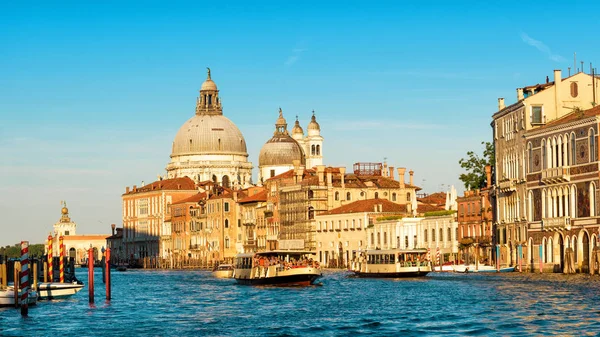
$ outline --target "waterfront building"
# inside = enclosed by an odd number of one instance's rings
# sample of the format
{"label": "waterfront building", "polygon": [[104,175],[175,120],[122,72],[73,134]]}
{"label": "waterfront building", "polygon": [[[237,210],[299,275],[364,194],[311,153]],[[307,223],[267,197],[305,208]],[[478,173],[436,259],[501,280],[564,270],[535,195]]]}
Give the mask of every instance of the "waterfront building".
{"label": "waterfront building", "polygon": [[182,177],[156,181],[138,188],[135,184],[132,188],[126,187],[125,192],[122,196],[123,218],[123,242],[127,258],[133,260],[148,257],[170,258],[173,248],[170,205],[185,199],[197,193],[196,184],[188,177]]}
{"label": "waterfront building", "polygon": [[[526,215],[530,221],[527,242],[528,259],[525,264],[532,270],[537,270],[541,266],[544,271],[569,272],[588,272],[590,268],[590,256],[597,245],[600,219],[598,209],[598,188],[600,184],[599,154],[598,137],[600,118],[600,106],[586,110],[576,109],[563,117],[547,123],[527,133],[525,139],[527,151],[527,160],[523,166],[527,174],[527,199]],[[509,238],[511,234],[503,231],[500,236]]]}
{"label": "waterfront building", "polygon": [[298,161],[300,165],[309,168],[318,165],[322,165],[322,154],[323,138],[320,134],[320,128],[316,120],[313,112],[312,120],[308,125],[309,134],[305,137],[297,119],[294,127],[292,131],[293,136],[290,136],[287,128],[287,124],[280,107],[279,112],[279,117],[275,124],[275,131],[273,137],[263,145],[259,155],[259,160],[258,181],[261,186],[265,180],[288,171],[294,168],[294,162]]}
{"label": "waterfront building", "polygon": [[208,198],[208,192],[199,192],[187,198],[171,204],[170,211],[171,237],[172,247],[169,251],[169,260],[172,265],[180,264],[191,259],[207,262],[207,241],[203,231],[206,221],[207,216],[206,209],[206,202]]}
{"label": "waterfront building", "polygon": [[127,258],[125,254],[125,247],[123,243],[123,228],[116,228],[116,224],[111,224],[112,235],[106,238],[107,247],[111,249],[110,262],[113,264],[117,264],[125,262]]}
{"label": "waterfront building", "polygon": [[195,115],[183,124],[175,136],[172,147],[171,159],[166,168],[168,178],[190,177],[195,183],[209,180],[228,188],[240,189],[251,186],[252,165],[248,160],[248,155],[245,140],[241,132],[233,122],[223,115],[222,105],[216,83],[212,79],[209,68],[207,78],[202,85],[197,99]]}
{"label": "waterfront building", "polygon": [[60,253],[60,249],[59,238],[63,237],[64,252],[66,257],[73,258],[76,264],[81,264],[86,262],[88,258],[88,251],[91,247],[93,250],[94,261],[99,261],[102,257],[102,249],[106,247],[106,234],[89,234],[85,235],[77,234],[77,225],[70,217],[66,202],[63,202],[63,206],[61,209],[61,216],[58,222],[53,225],[53,231],[51,235],[53,239],[52,248],[52,253],[54,257],[58,257]]}
{"label": "waterfront building", "polygon": [[253,192],[255,193],[242,198],[238,201],[242,218],[243,234],[243,253],[266,251],[266,237],[267,236],[265,215],[267,198],[267,191],[261,188]]}
{"label": "waterfront building", "polygon": [[362,251],[369,249],[384,249],[391,248],[396,237],[379,228],[374,228],[377,219],[383,219],[390,216],[408,216],[406,204],[402,205],[385,199],[368,199],[355,201],[319,214],[315,215],[316,231],[315,237],[318,262],[329,267],[341,267],[346,266]]}
{"label": "waterfront building", "polygon": [[212,263],[225,261],[229,263],[233,262],[235,255],[243,252],[243,242],[242,238],[243,232],[241,220],[240,206],[238,202],[240,196],[246,196],[242,191],[231,190],[221,187],[216,187],[216,193],[211,194],[206,204],[207,210],[207,227],[206,236],[208,251],[208,262]]}
{"label": "waterfront building", "polygon": [[[439,250],[442,256],[450,256],[455,257],[458,252],[458,225],[456,213],[437,215],[439,212],[433,212],[429,213],[424,213],[424,217],[417,223],[417,233],[423,233],[422,237],[417,236],[417,244],[419,248],[427,248],[431,250],[432,254]],[[444,261],[449,260],[446,257]],[[431,259],[435,259],[433,255]]]}
{"label": "waterfront building", "polygon": [[[493,140],[495,151],[494,179],[495,193],[495,216],[494,223],[496,227],[495,243],[500,245],[500,256],[501,264],[516,265],[519,259],[531,260],[531,256],[524,257],[525,253],[517,254],[526,243],[528,222],[533,220],[527,218],[527,207],[528,200],[526,164],[527,150],[525,136],[528,131],[541,127],[550,122],[568,114],[577,109],[589,109],[597,102],[596,95],[598,80],[587,74],[580,72],[563,79],[560,70],[555,70],[553,83],[547,79],[546,83],[517,88],[517,102],[505,107],[504,98],[498,98],[498,111],[492,115]],[[561,139],[557,138],[557,147],[565,146]]]}
{"label": "waterfront building", "polygon": [[459,229],[458,234],[458,240],[461,248],[459,259],[472,261],[478,257],[482,261],[492,262],[492,254],[493,218],[491,194],[492,186],[491,169],[490,165],[485,167],[487,179],[485,188],[465,191],[463,196],[455,199],[458,206],[457,217]]}

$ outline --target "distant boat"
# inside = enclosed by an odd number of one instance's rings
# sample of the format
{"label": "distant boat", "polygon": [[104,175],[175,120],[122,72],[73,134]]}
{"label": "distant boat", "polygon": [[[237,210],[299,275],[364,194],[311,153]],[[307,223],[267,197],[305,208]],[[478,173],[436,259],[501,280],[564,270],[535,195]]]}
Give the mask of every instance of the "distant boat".
{"label": "distant boat", "polygon": [[122,272],[126,271],[127,269],[127,267],[122,265],[120,265],[116,267],[116,270]]}
{"label": "distant boat", "polygon": [[234,266],[231,264],[220,264],[212,273],[214,277],[219,278],[232,278],[234,274]]}
{"label": "distant boat", "polygon": [[[7,287],[0,287],[0,307],[15,306],[14,286],[9,286]],[[38,295],[34,290],[30,289],[29,292],[27,301],[28,305],[34,305],[37,303],[37,299]],[[20,304],[21,293],[20,289],[18,294],[19,300]]]}
{"label": "distant boat", "polygon": [[408,250],[396,249],[389,249],[387,250],[367,250],[364,256],[360,257],[360,261],[353,263],[352,270],[356,276],[363,277],[397,278],[404,277],[420,277],[425,276],[432,271],[431,264],[426,258],[427,254],[427,249],[412,249]]}
{"label": "distant boat", "polygon": [[318,278],[322,276],[321,268],[316,260],[312,259],[316,252],[310,251],[277,250],[255,253],[238,254],[236,257],[236,265],[234,273],[234,278],[239,284],[252,285],[295,286],[306,286],[313,285]]}
{"label": "distant boat", "polygon": [[484,265],[483,264],[479,265],[472,264],[468,265],[461,264],[459,265],[453,265],[451,266],[454,272],[461,273],[483,273],[506,272],[513,272],[515,269],[515,267],[503,267],[498,269],[496,266]]}
{"label": "distant boat", "polygon": [[55,299],[67,297],[71,296],[77,293],[84,287],[83,283],[77,281],[68,283],[52,282],[40,282],[38,285],[38,293],[40,299]]}

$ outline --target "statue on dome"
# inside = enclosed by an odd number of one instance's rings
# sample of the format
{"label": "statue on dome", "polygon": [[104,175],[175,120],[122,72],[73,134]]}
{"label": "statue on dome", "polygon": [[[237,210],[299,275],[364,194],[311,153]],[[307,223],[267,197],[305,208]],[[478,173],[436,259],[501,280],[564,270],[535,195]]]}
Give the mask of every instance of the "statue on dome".
{"label": "statue on dome", "polygon": [[211,72],[209,67],[207,67],[207,73],[208,79],[211,79]]}

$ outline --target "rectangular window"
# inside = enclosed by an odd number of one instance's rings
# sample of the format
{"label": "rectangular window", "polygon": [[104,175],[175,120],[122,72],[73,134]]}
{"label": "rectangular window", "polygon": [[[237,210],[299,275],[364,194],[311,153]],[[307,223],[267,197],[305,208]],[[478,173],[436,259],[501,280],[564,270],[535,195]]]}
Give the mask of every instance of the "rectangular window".
{"label": "rectangular window", "polygon": [[229,212],[229,204],[230,203],[226,202],[224,204],[224,212]]}
{"label": "rectangular window", "polygon": [[543,123],[542,118],[542,107],[540,106],[532,106],[532,124],[539,124]]}

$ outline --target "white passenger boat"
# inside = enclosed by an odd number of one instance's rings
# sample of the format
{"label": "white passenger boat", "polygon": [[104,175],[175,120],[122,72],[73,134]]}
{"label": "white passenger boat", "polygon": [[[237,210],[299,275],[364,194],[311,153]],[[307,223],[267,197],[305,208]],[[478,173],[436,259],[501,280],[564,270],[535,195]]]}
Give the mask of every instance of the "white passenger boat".
{"label": "white passenger boat", "polygon": [[81,282],[75,281],[70,283],[50,282],[40,282],[38,285],[38,293],[40,299],[55,299],[67,297],[71,296],[75,294],[81,290],[84,286]]}
{"label": "white passenger boat", "polygon": [[219,264],[213,271],[212,273],[215,278],[232,278],[234,274],[234,266],[231,264]]}
{"label": "white passenger boat", "polygon": [[397,249],[391,249],[387,250],[368,250],[360,256],[357,261],[353,263],[352,270],[358,277],[383,277],[387,278],[416,277],[425,276],[432,271],[431,264],[427,259],[427,249],[421,249],[405,250]]}
{"label": "white passenger boat", "polygon": [[453,265],[452,267],[455,272],[462,273],[481,273],[488,272],[486,273],[495,272],[513,272],[515,269],[515,267],[502,267],[498,269],[496,266],[484,265],[483,264],[479,265],[472,264],[468,265],[461,264],[459,265]]}
{"label": "white passenger boat", "polygon": [[314,258],[315,252],[307,251],[298,251],[279,250],[256,253],[237,254],[236,259],[234,278],[238,283],[248,285],[302,286],[306,286],[314,284],[317,279],[322,276],[322,271],[318,263]]}
{"label": "white passenger boat", "polygon": [[[15,306],[15,299],[14,290],[13,286],[4,287],[0,286],[0,307]],[[37,302],[37,294],[35,291],[30,289],[28,296],[28,305],[35,305]],[[18,294],[19,300],[19,304],[20,302],[21,293],[20,289]]]}

